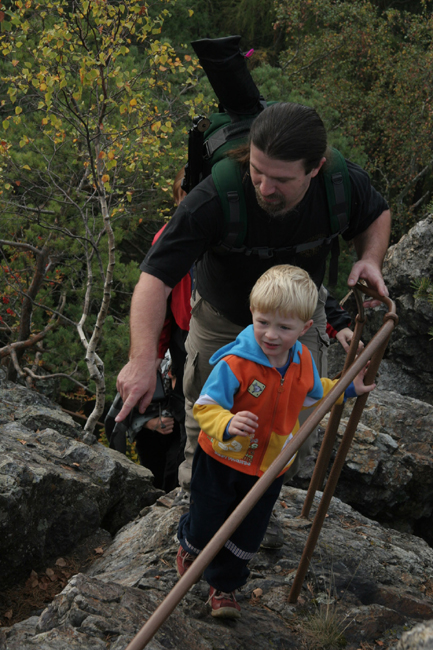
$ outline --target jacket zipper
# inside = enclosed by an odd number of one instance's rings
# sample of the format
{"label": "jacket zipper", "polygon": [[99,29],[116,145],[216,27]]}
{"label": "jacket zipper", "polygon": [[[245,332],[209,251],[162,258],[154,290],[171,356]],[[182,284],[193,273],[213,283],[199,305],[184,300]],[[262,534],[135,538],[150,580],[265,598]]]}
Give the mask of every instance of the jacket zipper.
{"label": "jacket zipper", "polygon": [[[260,468],[269,445],[270,436],[271,436],[276,414],[277,407],[280,397],[284,390],[285,375],[284,377],[280,376],[280,385],[277,392],[277,396],[275,401],[274,406],[270,427],[268,431],[267,443],[264,447],[263,451],[258,462],[256,472],[256,476],[261,471]],[[278,374],[278,371],[274,369]]]}

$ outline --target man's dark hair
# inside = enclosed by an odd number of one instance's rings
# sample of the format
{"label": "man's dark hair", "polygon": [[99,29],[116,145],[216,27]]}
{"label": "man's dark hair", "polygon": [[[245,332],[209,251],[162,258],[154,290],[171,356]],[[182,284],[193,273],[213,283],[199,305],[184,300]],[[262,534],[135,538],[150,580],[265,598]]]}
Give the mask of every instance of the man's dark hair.
{"label": "man's dark hair", "polygon": [[[270,158],[287,162],[303,160],[306,175],[319,166],[322,157],[326,155],[327,147],[327,134],[323,123],[315,109],[295,103],[275,103],[263,110],[253,122],[250,132],[250,142]],[[242,155],[239,147],[236,158],[241,161]],[[244,148],[243,153],[247,153]],[[244,157],[243,162],[247,162]]]}

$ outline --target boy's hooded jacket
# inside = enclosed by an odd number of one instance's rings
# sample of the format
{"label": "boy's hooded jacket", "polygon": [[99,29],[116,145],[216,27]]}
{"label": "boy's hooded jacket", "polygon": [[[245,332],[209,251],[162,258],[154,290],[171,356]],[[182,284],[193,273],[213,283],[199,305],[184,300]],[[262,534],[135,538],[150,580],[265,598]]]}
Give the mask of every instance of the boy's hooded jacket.
{"label": "boy's hooded jacket", "polygon": [[[336,382],[326,378],[321,379],[309,350],[298,341],[290,350],[290,362],[284,377],[272,366],[255,339],[252,324],[240,333],[236,340],[217,351],[210,359],[210,364],[216,364],[205,384],[194,408],[194,415],[201,428],[198,442],[204,451],[222,463],[247,474],[261,476],[288,442],[292,439],[299,427],[298,416],[302,408],[311,406],[324,397]],[[237,436],[224,440],[224,432],[233,415],[240,411],[251,411],[258,416],[258,428],[252,437]],[[293,456],[281,475],[293,461]],[[342,395],[339,402],[343,401]]]}

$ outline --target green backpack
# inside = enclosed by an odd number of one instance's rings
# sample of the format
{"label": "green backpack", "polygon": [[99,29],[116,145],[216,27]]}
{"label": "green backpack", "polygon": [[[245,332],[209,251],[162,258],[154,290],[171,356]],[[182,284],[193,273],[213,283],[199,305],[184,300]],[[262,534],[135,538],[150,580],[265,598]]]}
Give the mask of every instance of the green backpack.
{"label": "green backpack", "polygon": [[248,255],[257,255],[262,258],[269,258],[279,251],[299,252],[313,248],[323,243],[331,243],[330,283],[335,284],[337,278],[339,246],[337,237],[348,227],[351,201],[351,187],[346,163],[342,155],[334,148],[332,158],[320,172],[325,179],[332,235],[328,238],[300,245],[272,249],[265,247],[248,248],[244,243],[247,231],[248,220],[240,166],[226,154],[247,140],[252,122],[261,111],[273,102],[265,102],[250,74],[246,62],[253,50],[243,55],[239,46],[241,37],[237,35],[214,39],[202,39],[191,43],[218,99],[220,112],[212,114],[209,118],[198,116],[194,118],[188,141],[188,158],[182,187],[187,193],[211,173],[222,204],[225,224],[225,237],[215,250],[220,253],[242,253]]}
{"label": "green backpack", "polygon": [[332,234],[328,237],[296,246],[285,246],[276,248],[260,247],[247,248],[244,244],[248,222],[245,198],[242,186],[242,176],[239,164],[227,155],[229,151],[246,142],[251,125],[256,116],[241,116],[238,122],[232,122],[228,113],[216,113],[207,118],[201,116],[197,118],[190,132],[189,155],[186,176],[193,171],[195,181],[189,176],[190,189],[208,175],[212,175],[223,209],[225,225],[225,237],[215,250],[221,254],[228,253],[241,253],[247,255],[257,255],[261,258],[269,258],[280,252],[290,252],[294,254],[316,247],[324,243],[331,243],[331,257],[329,273],[329,284],[334,285],[337,279],[339,247],[338,236],[346,230],[349,224],[351,199],[351,186],[345,159],[337,149],[332,148],[332,159],[328,161],[320,173],[324,175]]}

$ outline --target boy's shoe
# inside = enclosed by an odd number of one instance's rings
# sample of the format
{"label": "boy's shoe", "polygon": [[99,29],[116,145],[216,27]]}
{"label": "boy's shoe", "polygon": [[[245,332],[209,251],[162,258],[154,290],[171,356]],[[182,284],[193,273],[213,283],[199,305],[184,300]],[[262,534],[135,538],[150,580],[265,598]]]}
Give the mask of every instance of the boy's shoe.
{"label": "boy's shoe", "polygon": [[[178,576],[182,577],[191,566],[195,560],[197,556],[191,554],[184,550],[182,546],[180,546],[177,553],[176,560],[176,567]],[[200,580],[201,576],[198,576],[197,582]]]}
{"label": "boy's shoe", "polygon": [[211,615],[215,617],[228,618],[238,618],[241,616],[240,607],[236,600],[234,591],[229,593],[217,590],[210,586],[209,598],[207,602],[211,604]]}
{"label": "boy's shoe", "polygon": [[261,544],[262,548],[274,549],[282,547],[284,542],[284,535],[283,530],[275,514],[272,512],[270,520]]}

